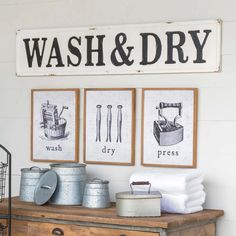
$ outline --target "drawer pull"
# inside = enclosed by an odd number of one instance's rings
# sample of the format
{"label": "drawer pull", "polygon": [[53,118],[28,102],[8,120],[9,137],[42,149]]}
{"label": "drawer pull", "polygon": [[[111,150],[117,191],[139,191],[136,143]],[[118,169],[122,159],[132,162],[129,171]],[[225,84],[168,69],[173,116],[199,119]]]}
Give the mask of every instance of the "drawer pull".
{"label": "drawer pull", "polygon": [[52,231],[52,235],[62,235],[63,236],[64,234],[63,230],[59,228],[54,228]]}
{"label": "drawer pull", "polygon": [[120,234],[120,236],[127,236],[124,234]]}

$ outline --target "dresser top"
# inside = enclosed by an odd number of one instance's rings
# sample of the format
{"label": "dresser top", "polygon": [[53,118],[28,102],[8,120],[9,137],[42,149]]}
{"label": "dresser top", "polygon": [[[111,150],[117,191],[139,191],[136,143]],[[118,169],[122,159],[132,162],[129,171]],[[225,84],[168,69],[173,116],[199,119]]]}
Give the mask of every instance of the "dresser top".
{"label": "dresser top", "polygon": [[[55,220],[71,221],[82,222],[90,222],[95,223],[119,225],[128,226],[149,227],[154,228],[168,228],[177,227],[190,224],[207,221],[215,221],[216,219],[224,214],[223,210],[210,210],[208,209],[200,212],[189,214],[184,215],[180,214],[176,214],[162,213],[162,217],[142,217],[134,218],[120,217],[116,215],[116,211],[115,204],[112,205],[112,207],[104,209],[91,209],[85,208],[81,206],[67,206],[51,205],[47,204],[43,206],[37,206],[33,203],[29,203],[20,201],[16,196],[12,200],[12,212],[13,218],[17,216],[21,216],[35,218],[41,218]],[[0,214],[7,212],[7,199],[4,202],[0,204]]]}

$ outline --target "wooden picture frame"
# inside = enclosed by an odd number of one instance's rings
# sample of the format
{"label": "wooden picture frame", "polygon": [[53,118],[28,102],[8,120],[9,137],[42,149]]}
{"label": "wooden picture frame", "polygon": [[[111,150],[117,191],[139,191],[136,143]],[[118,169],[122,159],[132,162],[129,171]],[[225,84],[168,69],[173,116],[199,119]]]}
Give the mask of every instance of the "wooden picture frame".
{"label": "wooden picture frame", "polygon": [[142,88],[142,111],[141,160],[142,166],[154,166],[180,168],[196,168],[197,164],[197,123],[198,101],[198,88]]}
{"label": "wooden picture frame", "polygon": [[127,165],[134,165],[135,145],[135,89],[131,88],[95,88],[97,89],[87,88],[84,92],[84,162],[90,164]]}
{"label": "wooden picture frame", "polygon": [[32,89],[31,92],[31,160],[38,162],[78,162],[79,156],[78,148],[79,142],[79,96],[80,92],[79,89]]}

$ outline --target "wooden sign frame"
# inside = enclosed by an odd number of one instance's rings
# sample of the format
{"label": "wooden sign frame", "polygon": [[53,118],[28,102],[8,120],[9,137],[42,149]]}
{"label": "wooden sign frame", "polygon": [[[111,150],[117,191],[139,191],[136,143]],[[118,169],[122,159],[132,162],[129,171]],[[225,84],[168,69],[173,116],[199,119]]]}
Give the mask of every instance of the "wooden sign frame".
{"label": "wooden sign frame", "polygon": [[[182,168],[196,168],[197,164],[197,122],[198,100],[198,88],[142,88],[142,113],[141,158],[141,162],[143,166],[150,166]],[[175,108],[179,108],[180,121],[175,121],[176,123],[168,121],[166,115],[170,117],[177,116],[174,112]],[[163,112],[164,108],[172,108],[173,111],[166,113]]]}
{"label": "wooden sign frame", "polygon": [[[122,165],[134,165],[135,145],[135,89],[131,88],[95,88],[97,89],[87,88],[84,92],[84,162],[90,164],[99,164]],[[89,111],[93,109],[93,113]]]}
{"label": "wooden sign frame", "polygon": [[79,144],[79,124],[78,120],[79,114],[79,96],[80,92],[79,89],[32,89],[31,92],[31,160],[38,162],[78,162],[79,158],[79,154],[78,150]]}

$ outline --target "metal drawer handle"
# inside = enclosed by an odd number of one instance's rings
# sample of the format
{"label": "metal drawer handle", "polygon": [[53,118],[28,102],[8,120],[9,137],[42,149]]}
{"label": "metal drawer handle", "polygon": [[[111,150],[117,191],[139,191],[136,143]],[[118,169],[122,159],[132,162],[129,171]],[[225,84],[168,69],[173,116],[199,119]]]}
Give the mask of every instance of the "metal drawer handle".
{"label": "metal drawer handle", "polygon": [[120,234],[120,236],[127,236],[124,234]]}
{"label": "metal drawer handle", "polygon": [[54,228],[52,231],[52,235],[62,235],[63,236],[64,234],[63,230],[59,228]]}

